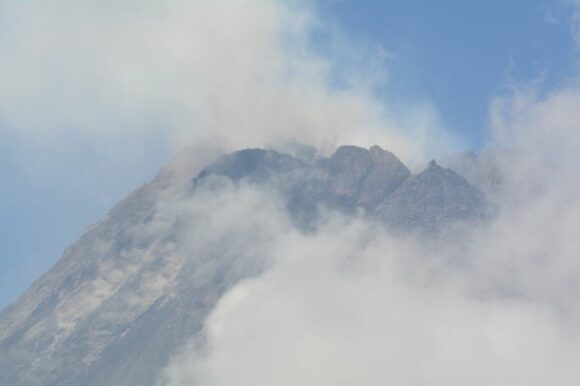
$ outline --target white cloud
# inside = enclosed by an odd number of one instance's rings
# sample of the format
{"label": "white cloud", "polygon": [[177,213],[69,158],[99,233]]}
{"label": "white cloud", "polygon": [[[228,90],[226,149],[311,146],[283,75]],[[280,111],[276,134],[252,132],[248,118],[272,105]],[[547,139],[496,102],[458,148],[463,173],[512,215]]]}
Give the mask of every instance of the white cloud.
{"label": "white cloud", "polygon": [[[364,220],[333,218],[317,232],[308,236],[288,229],[282,209],[266,195],[244,189],[171,208],[190,211],[208,220],[207,232],[194,235],[197,241],[239,228],[248,230],[238,242],[251,241],[265,229],[274,266],[259,277],[239,284],[224,297],[207,321],[208,351],[185,351],[167,368],[166,385],[191,385],[203,379],[205,386],[364,385],[575,385],[580,349],[577,308],[580,246],[577,235],[580,201],[577,197],[580,135],[578,109],[580,94],[576,85],[543,96],[525,87],[494,101],[492,116],[497,144],[514,150],[508,163],[501,163],[507,182],[496,219],[466,239],[430,248],[421,242],[390,237]],[[290,137],[328,149],[340,143],[381,144],[409,161],[430,151],[437,133],[421,130],[437,120],[436,112],[420,106],[405,118],[395,117],[371,94],[368,78],[351,70],[341,73],[349,79],[345,88],[332,87],[333,61],[317,54],[308,43],[313,29],[322,28],[313,8],[270,1],[82,2],[64,0],[51,2],[6,2],[1,5],[0,118],[4,129],[41,142],[48,138],[70,138],[71,133],[98,141],[139,141],[154,138],[177,145],[213,138],[225,149],[266,144]],[[251,218],[250,228],[242,221]]]}
{"label": "white cloud", "polygon": [[[571,253],[579,247],[570,233],[555,238],[553,233],[539,232],[544,216],[503,219],[475,236],[476,241],[463,249],[459,243],[432,249],[417,240],[398,240],[362,220],[336,219],[311,236],[285,231],[276,235],[272,252],[276,262],[273,268],[257,278],[240,283],[224,296],[207,321],[208,346],[201,350],[189,349],[174,359],[164,374],[162,385],[260,386],[265,385],[375,385],[390,384],[413,385],[573,385],[576,381],[576,364],[580,356],[580,340],[575,303],[579,290],[569,286],[568,278],[579,276]],[[549,246],[552,241],[558,246],[568,245],[568,250]],[[561,220],[552,225],[571,225]],[[560,256],[567,256],[570,260],[562,262]]]}
{"label": "white cloud", "polygon": [[[423,151],[415,140],[420,134],[411,126],[404,128],[370,90],[374,81],[385,72],[383,49],[379,47],[377,53],[355,48],[335,30],[327,28],[328,47],[336,47],[332,40],[340,41],[340,64],[317,53],[311,46],[312,33],[325,29],[314,8],[302,3],[261,0],[250,2],[238,0],[198,1],[126,1],[116,2],[59,0],[51,2],[5,2],[0,7],[2,16],[0,50],[3,59],[0,63],[0,121],[3,127],[32,138],[69,136],[71,131],[98,141],[108,138],[140,145],[143,137],[153,137],[177,145],[217,137],[231,148],[262,145],[291,137],[327,149],[343,143],[371,145],[377,143],[409,158]],[[344,87],[334,87],[338,75]],[[371,63],[358,68],[353,64]],[[425,137],[436,138],[435,132]]]}
{"label": "white cloud", "polygon": [[331,215],[326,224],[313,234],[285,231],[275,234],[271,253],[276,264],[259,277],[242,282],[225,295],[206,322],[207,347],[189,348],[172,361],[159,384],[177,386],[202,384],[211,386],[312,385],[491,385],[574,385],[577,381],[577,363],[580,358],[580,311],[576,302],[580,294],[580,264],[577,258],[580,245],[577,235],[580,213],[578,165],[580,138],[576,87],[571,87],[541,96],[523,87],[494,101],[492,110],[496,146],[510,149],[509,156],[498,158],[504,182],[498,202],[498,214],[487,224],[433,244],[424,240],[395,238],[365,220]]}
{"label": "white cloud", "polygon": [[[360,47],[341,34],[339,27],[326,25],[317,13],[315,3],[302,1],[245,0],[88,0],[0,1],[0,139],[8,162],[1,162],[0,174],[21,176],[7,190],[18,208],[19,217],[30,206],[21,192],[39,192],[29,195],[40,204],[34,221],[40,230],[58,223],[63,237],[46,239],[43,232],[18,231],[45,244],[41,252],[24,250],[18,260],[30,259],[25,268],[36,267],[26,281],[40,274],[50,263],[38,264],[42,258],[51,261],[76,237],[78,228],[97,219],[116,202],[148,178],[182,148],[211,146],[224,152],[245,147],[258,147],[292,139],[312,144],[327,152],[339,144],[381,145],[408,161],[421,164],[426,152],[437,153],[430,141],[445,135],[441,125],[430,123],[431,111],[412,105],[401,119],[389,111],[388,103],[375,97],[373,90],[377,79],[387,78],[386,57],[381,47]],[[453,147],[442,141],[443,148]],[[41,208],[54,208],[53,213]]]}
{"label": "white cloud", "polygon": [[579,298],[580,294],[579,229],[580,145],[580,87],[572,81],[566,87],[541,93],[536,85],[516,85],[510,94],[492,100],[491,118],[495,148],[509,151],[497,153],[504,184],[495,204],[498,211],[490,223],[433,245],[422,240],[394,238],[365,220],[334,218],[312,235],[286,231],[276,236],[273,252],[275,266],[259,277],[241,283],[224,296],[207,321],[207,347],[187,350],[176,357],[166,371],[160,384],[175,386],[202,384],[211,386],[328,385],[467,385],[526,386],[554,384],[565,386],[577,384],[577,364],[580,359]]}

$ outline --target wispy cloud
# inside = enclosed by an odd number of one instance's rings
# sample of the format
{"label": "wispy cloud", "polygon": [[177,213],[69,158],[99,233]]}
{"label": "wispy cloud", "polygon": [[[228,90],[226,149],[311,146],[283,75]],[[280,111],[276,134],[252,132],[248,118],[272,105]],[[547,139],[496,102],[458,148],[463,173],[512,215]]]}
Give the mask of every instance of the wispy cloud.
{"label": "wispy cloud", "polygon": [[[383,49],[369,50],[353,46],[333,28],[327,28],[318,18],[315,8],[305,4],[264,0],[253,2],[235,1],[193,2],[178,0],[167,2],[149,1],[145,2],[127,1],[112,3],[59,0],[55,2],[5,2],[0,8],[3,18],[0,48],[3,59],[0,65],[0,117],[3,126],[21,134],[40,138],[74,132],[99,141],[105,138],[124,140],[155,137],[176,145],[216,137],[230,148],[261,145],[290,137],[328,149],[342,143],[371,144],[378,143],[406,157],[421,153],[419,142],[409,136],[417,127],[405,127],[372,92],[369,80],[381,77],[385,71]],[[322,30],[331,53],[323,56],[312,47],[313,35]],[[332,60],[332,50],[340,57],[341,63]],[[332,48],[340,38],[340,52]],[[434,132],[424,138],[437,138]]]}
{"label": "wispy cloud", "polygon": [[[340,27],[327,25],[317,12],[316,3],[266,0],[168,1],[113,1],[33,0],[0,2],[0,140],[9,160],[0,166],[0,173],[23,177],[7,190],[19,207],[29,207],[26,200],[39,200],[38,230],[59,223],[59,229],[68,229],[61,238],[47,238],[44,231],[19,230],[44,245],[41,251],[22,250],[22,259],[30,259],[29,281],[50,264],[42,259],[54,262],[61,250],[79,234],[73,230],[97,218],[112,205],[152,175],[180,149],[192,145],[197,149],[210,146],[223,152],[246,147],[270,146],[281,140],[293,139],[315,145],[326,153],[339,144],[381,145],[414,164],[454,146],[441,138],[449,138],[431,105],[409,103],[401,114],[390,111],[388,101],[378,98],[374,91],[377,79],[388,81],[388,60],[382,48],[358,44],[340,33]],[[22,191],[38,193],[23,197]],[[6,256],[16,247],[9,247]],[[51,207],[52,213],[41,209]]]}
{"label": "wispy cloud", "polygon": [[580,223],[579,175],[580,119],[578,112],[580,88],[574,80],[561,88],[542,92],[536,84],[513,85],[510,92],[493,99],[490,111],[493,143],[490,150],[503,181],[493,202],[497,212],[487,224],[433,245],[422,240],[394,238],[366,220],[332,216],[314,235],[286,231],[275,236],[271,254],[275,263],[272,268],[256,278],[242,282],[224,296],[206,323],[207,346],[186,349],[172,361],[160,383],[164,385],[318,385],[467,385],[574,385],[577,381],[576,363],[580,358],[580,313],[578,307],[580,268],[577,257],[580,246],[576,232]]}
{"label": "wispy cloud", "polygon": [[[207,345],[201,349],[188,347],[168,366],[161,384],[174,386],[200,384],[217,386],[360,385],[576,385],[580,348],[579,313],[577,308],[580,246],[577,235],[580,201],[577,196],[580,135],[578,114],[579,88],[574,82],[561,89],[542,94],[527,86],[494,100],[491,113],[496,145],[510,150],[510,156],[498,160],[504,183],[497,203],[498,213],[490,223],[435,246],[421,240],[391,237],[370,221],[331,214],[317,232],[306,235],[290,227],[284,211],[270,193],[228,186],[219,194],[196,195],[197,202],[173,202],[163,213],[195,216],[208,220],[197,234],[181,234],[183,244],[220,240],[221,236],[242,229],[236,243],[237,253],[264,256],[273,264],[262,275],[236,285],[222,299],[206,323]],[[327,150],[340,143],[379,144],[408,159],[421,159],[439,137],[443,148],[450,145],[444,131],[421,130],[436,121],[437,111],[415,105],[404,119],[391,114],[354,69],[340,73],[349,80],[336,88],[332,58],[319,55],[310,44],[311,32],[322,27],[313,7],[267,1],[165,2],[62,2],[3,3],[0,49],[0,121],[12,132],[33,138],[66,137],[73,131],[92,138],[130,141],[152,136],[177,145],[212,138],[226,149],[272,143],[290,136]],[[164,219],[157,219],[150,226],[164,226]],[[355,47],[348,47],[354,56],[361,54]]]}
{"label": "wispy cloud", "polygon": [[[379,385],[387,383],[407,385],[575,385],[577,361],[580,357],[580,314],[577,304],[580,269],[576,256],[580,246],[576,233],[580,211],[576,166],[579,158],[575,150],[580,131],[575,130],[575,110],[565,113],[570,97],[566,89],[544,100],[529,99],[524,110],[516,99],[502,108],[503,119],[497,121],[498,142],[510,147],[509,156],[497,158],[504,183],[497,201],[497,214],[487,223],[433,243],[420,238],[396,238],[369,220],[331,214],[315,233],[304,234],[286,227],[270,233],[264,255],[271,259],[271,268],[260,275],[237,284],[222,298],[206,322],[205,341],[193,343],[171,362],[160,381],[160,385],[233,385],[237,386],[284,385]],[[284,210],[269,204],[270,211],[261,212],[262,221],[252,222],[256,234],[273,229],[271,220],[284,225]],[[245,216],[229,217],[228,226],[245,228]],[[253,249],[256,245],[250,239],[237,247]],[[272,200],[260,195],[262,203]]]}

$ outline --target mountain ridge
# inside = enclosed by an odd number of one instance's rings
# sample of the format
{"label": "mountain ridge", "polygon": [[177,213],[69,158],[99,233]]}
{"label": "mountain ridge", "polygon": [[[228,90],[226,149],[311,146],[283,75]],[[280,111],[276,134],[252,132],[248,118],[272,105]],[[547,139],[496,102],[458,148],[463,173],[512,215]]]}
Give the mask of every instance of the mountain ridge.
{"label": "mountain ridge", "polygon": [[[273,150],[247,149],[224,155],[208,165],[187,183],[185,191],[172,192],[177,177],[162,173],[113,207],[106,216],[87,230],[76,243],[67,248],[62,258],[14,303],[0,312],[0,384],[20,386],[97,386],[107,384],[153,386],[160,371],[182,343],[201,334],[204,321],[223,293],[238,281],[257,274],[264,269],[263,250],[255,248],[269,243],[267,228],[263,233],[251,231],[252,218],[248,218],[248,229],[228,228],[214,238],[203,238],[205,230],[222,209],[219,205],[206,214],[204,197],[210,197],[222,186],[247,185],[276,194],[296,227],[306,233],[315,229],[320,218],[320,209],[325,208],[350,215],[362,209],[368,218],[397,231],[418,231],[436,237],[438,231],[457,221],[473,221],[484,217],[485,200],[482,194],[458,174],[433,163],[414,176],[395,155],[376,146],[369,149],[344,145],[328,158],[320,157],[310,162]],[[265,203],[232,199],[222,204],[238,210],[247,204],[250,217]],[[193,215],[183,214],[180,204],[189,211],[193,205]],[[248,245],[240,244],[240,240],[249,240]],[[218,188],[209,184],[216,179]]]}

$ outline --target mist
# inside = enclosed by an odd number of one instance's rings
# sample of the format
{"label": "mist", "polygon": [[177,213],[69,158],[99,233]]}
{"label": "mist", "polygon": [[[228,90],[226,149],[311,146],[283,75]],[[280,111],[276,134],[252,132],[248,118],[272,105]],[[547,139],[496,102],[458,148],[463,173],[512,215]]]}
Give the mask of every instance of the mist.
{"label": "mist", "polygon": [[[289,139],[314,146],[325,155],[341,144],[379,145],[392,151],[411,166],[420,169],[428,159],[461,151],[462,141],[445,129],[433,107],[418,102],[395,114],[375,91],[376,84],[388,85],[388,61],[382,48],[360,47],[320,21],[315,5],[275,1],[147,2],[123,1],[114,7],[108,2],[61,0],[47,4],[39,1],[4,3],[1,31],[15,38],[0,40],[0,117],[7,134],[41,149],[46,140],[60,150],[97,143],[110,151],[104,156],[110,165],[129,159],[139,168],[153,147],[163,158],[181,151],[180,159],[167,170],[179,180],[145,227],[131,230],[142,237],[170,229],[176,221],[189,224],[172,240],[167,275],[157,280],[164,287],[186,259],[229,241],[223,252],[237,272],[252,272],[249,278],[228,283],[227,290],[204,323],[202,336],[185,343],[160,376],[159,386],[202,386],[473,385],[576,385],[580,355],[580,280],[579,198],[580,88],[575,80],[546,93],[532,85],[518,85],[490,102],[490,141],[487,160],[501,181],[489,189],[490,214],[485,222],[450,230],[439,238],[395,234],[363,213],[347,215],[323,208],[314,230],[298,228],[274,190],[213,179],[190,196],[188,183],[202,167],[224,152],[247,147],[277,147]],[[322,55],[313,48],[313,34],[321,34],[330,42],[340,42],[341,51]],[[337,66],[336,57],[346,57],[347,65]]]}
{"label": "mist", "polygon": [[[91,1],[58,0],[49,4],[40,1],[3,3],[2,32],[11,38],[0,41],[3,58],[0,68],[0,111],[5,127],[19,135],[36,141],[50,138],[81,137],[108,144],[131,141],[138,150],[152,139],[174,151],[187,144],[216,139],[229,150],[293,139],[330,151],[340,144],[370,145],[380,143],[406,157],[421,153],[428,138],[436,139],[445,131],[436,121],[432,108],[423,102],[407,106],[408,114],[396,116],[373,91],[378,85],[388,81],[388,55],[383,48],[355,44],[334,28],[320,20],[315,3],[260,0],[250,3],[242,1],[155,1],[139,2],[128,0],[113,4]],[[324,56],[315,47],[314,36],[319,36],[329,48]],[[411,129],[416,134],[413,140],[408,136]]]}
{"label": "mist", "polygon": [[[0,306],[9,304],[56,261],[64,249],[82,235],[82,229],[104,216],[112,206],[144,182],[152,179],[160,168],[178,154],[209,146],[223,153],[247,147],[277,146],[290,140],[312,144],[327,154],[341,144],[371,145],[378,143],[417,165],[434,154],[452,151],[461,141],[444,128],[434,108],[426,100],[408,104],[394,113],[375,89],[389,85],[389,55],[382,46],[358,44],[321,19],[315,3],[262,0],[254,1],[108,1],[34,0],[29,2],[7,1],[0,3],[0,167],[0,175],[12,181],[3,191],[3,214],[16,220],[6,224],[6,239],[1,252],[22,264],[0,276]],[[38,239],[37,245],[27,242],[26,237]],[[330,49],[317,49],[321,44]]]}
{"label": "mist", "polygon": [[[389,54],[381,45],[362,44],[344,35],[339,28],[323,21],[315,3],[260,0],[250,2],[235,0],[201,1],[110,1],[35,0],[27,2],[7,1],[0,3],[0,136],[3,160],[0,173],[16,182],[5,189],[5,211],[26,224],[30,203],[21,203],[23,191],[32,192],[26,200],[40,203],[33,209],[35,226],[7,226],[13,240],[25,232],[38,239],[42,249],[18,240],[6,242],[3,252],[27,263],[2,279],[1,291],[9,297],[0,301],[4,305],[15,299],[31,281],[55,263],[61,252],[81,234],[81,229],[106,214],[107,210],[146,180],[184,148],[210,146],[221,149],[222,153],[248,147],[273,146],[291,140],[312,144],[328,155],[340,144],[382,145],[415,165],[439,153],[452,152],[462,141],[446,130],[433,106],[426,100],[410,102],[394,111],[376,89],[389,85]],[[48,237],[45,232],[56,223],[61,233]]]}
{"label": "mist", "polygon": [[[434,239],[412,235],[398,236],[363,215],[350,216],[324,211],[315,232],[305,232],[292,226],[283,207],[265,204],[257,222],[255,216],[228,217],[228,227],[245,228],[250,217],[256,235],[268,230],[267,242],[260,246],[268,263],[262,272],[237,284],[224,295],[206,321],[203,341],[190,342],[165,370],[159,385],[233,385],[237,386],[284,385],[466,385],[574,385],[577,381],[577,363],[580,358],[580,335],[578,306],[580,267],[577,257],[580,246],[576,233],[580,211],[580,201],[575,193],[579,180],[577,173],[579,132],[575,127],[575,110],[570,108],[577,95],[569,90],[557,91],[543,98],[522,99],[522,89],[498,99],[494,103],[495,145],[510,151],[491,150],[490,161],[502,176],[490,198],[493,213],[484,223],[452,230]],[[260,196],[260,202],[276,202],[274,196]],[[286,225],[275,230],[272,221]],[[235,187],[225,191],[237,195]],[[256,249],[255,239],[248,243]]]}
{"label": "mist", "polygon": [[573,78],[563,87],[542,92],[536,83],[515,85],[506,93],[490,101],[491,142],[482,159],[498,173],[498,183],[487,192],[493,212],[484,224],[450,231],[446,236],[433,241],[413,236],[398,237],[363,216],[348,217],[335,213],[327,213],[315,232],[306,234],[295,228],[275,234],[267,254],[273,263],[262,274],[239,283],[224,295],[206,322],[204,343],[190,342],[167,368],[159,385],[233,385],[237,386],[284,385],[491,385],[574,385],[577,381],[577,364],[580,357],[579,311],[577,305],[580,272],[578,230],[580,214],[579,175],[580,128],[577,110],[579,87]]}

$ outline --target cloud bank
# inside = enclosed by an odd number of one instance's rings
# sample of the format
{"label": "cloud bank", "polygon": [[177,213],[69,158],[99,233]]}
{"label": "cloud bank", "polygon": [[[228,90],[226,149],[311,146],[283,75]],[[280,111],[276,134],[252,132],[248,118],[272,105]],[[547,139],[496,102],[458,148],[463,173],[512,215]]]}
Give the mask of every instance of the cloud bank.
{"label": "cloud bank", "polygon": [[[525,87],[493,102],[492,117],[497,145],[511,149],[509,155],[496,158],[504,182],[496,198],[497,215],[489,224],[433,246],[423,240],[396,238],[368,221],[331,214],[317,231],[308,235],[284,225],[286,214],[266,192],[232,188],[194,205],[193,214],[215,220],[206,235],[215,237],[247,226],[248,212],[223,203],[250,203],[260,214],[252,217],[252,234],[237,241],[245,246],[265,231],[271,268],[258,277],[240,283],[225,295],[206,323],[206,341],[203,347],[189,346],[169,365],[160,383],[164,385],[244,386],[325,385],[572,385],[577,383],[577,363],[580,358],[578,238],[576,232],[580,210],[578,166],[580,138],[578,114],[579,87],[575,85],[543,95]],[[332,59],[317,54],[312,45],[313,34],[322,28],[314,9],[295,4],[264,1],[166,2],[5,2],[2,9],[0,52],[0,119],[3,129],[40,142],[47,138],[67,138],[72,133],[99,141],[131,143],[158,138],[172,145],[210,140],[226,149],[264,145],[291,137],[326,150],[342,143],[382,145],[407,160],[422,159],[438,135],[426,129],[432,121],[428,110],[415,110],[417,127],[391,115],[356,71],[337,72]]]}
{"label": "cloud bank", "polygon": [[[438,138],[444,130],[434,130],[433,112],[430,107],[410,106],[408,117],[395,117],[373,93],[376,80],[387,76],[384,49],[359,48],[319,20],[315,7],[304,2],[220,0],[216,1],[126,1],[116,2],[58,0],[48,3],[40,1],[3,3],[0,7],[2,18],[0,48],[3,59],[0,65],[0,121],[3,127],[30,138],[71,137],[71,133],[100,142],[131,141],[134,148],[150,138],[177,148],[187,143],[217,138],[227,149],[264,145],[291,138],[328,150],[345,143],[368,145],[378,143],[406,157],[422,153],[428,140]],[[327,56],[316,49],[316,44],[327,47]]]}
{"label": "cloud bank", "polygon": [[[26,263],[16,268],[27,273],[20,281],[28,282],[43,272],[78,234],[78,229],[102,216],[111,206],[145,180],[183,148],[213,147],[221,153],[246,147],[275,146],[290,139],[312,144],[327,154],[340,144],[381,145],[414,165],[456,146],[438,119],[437,111],[428,104],[407,105],[395,114],[389,108],[389,102],[377,96],[376,84],[388,87],[388,56],[383,48],[362,45],[341,34],[340,29],[324,23],[313,1],[225,0],[210,1],[166,0],[81,1],[65,0],[7,1],[0,2],[0,144],[2,155],[0,174],[16,181],[7,188],[2,210],[16,215],[21,224],[36,223],[37,227],[6,225],[17,238],[35,238],[43,249],[19,248],[28,241],[6,243],[5,255]],[[46,237],[45,229],[56,227],[63,232],[59,237]],[[23,283],[11,294],[5,303],[24,289]],[[39,203],[30,211],[30,201]],[[184,162],[184,169],[195,167]]]}
{"label": "cloud bank", "polygon": [[580,146],[579,86],[573,80],[563,88],[543,92],[534,85],[519,85],[491,102],[492,143],[486,162],[492,162],[499,181],[490,199],[495,211],[488,223],[433,243],[422,239],[396,237],[364,219],[330,214],[325,223],[311,235],[285,229],[276,236],[269,252],[274,265],[263,274],[234,286],[221,300],[206,322],[206,341],[201,345],[189,345],[171,362],[160,381],[160,385],[260,386],[277,385],[471,385],[574,385],[577,381],[577,364],[580,359],[580,310],[578,306],[580,275],[578,230],[580,214],[579,186]]}
{"label": "cloud bank", "polygon": [[[574,385],[577,381],[577,364],[580,357],[580,310],[576,304],[580,293],[580,264],[577,258],[580,245],[576,233],[580,216],[577,167],[580,136],[574,106],[576,91],[565,89],[538,98],[518,90],[493,102],[496,145],[509,146],[509,153],[498,152],[494,160],[501,173],[502,184],[496,187],[495,216],[486,224],[434,241],[409,237],[395,237],[365,218],[353,218],[331,213],[315,232],[307,234],[285,227],[271,234],[266,254],[272,261],[272,267],[257,277],[240,282],[223,297],[206,322],[204,343],[191,343],[167,366],[159,385],[249,386],[286,385],[479,385]],[[272,213],[260,217],[283,223],[284,211],[270,206]],[[261,225],[252,220],[252,228],[273,230],[270,220]],[[246,220],[241,216],[229,220],[243,228]]]}

